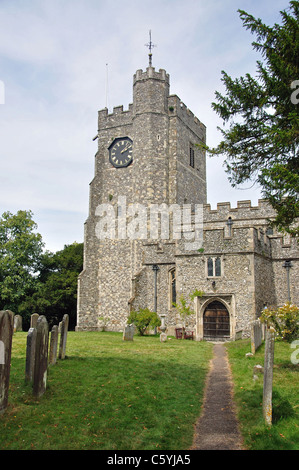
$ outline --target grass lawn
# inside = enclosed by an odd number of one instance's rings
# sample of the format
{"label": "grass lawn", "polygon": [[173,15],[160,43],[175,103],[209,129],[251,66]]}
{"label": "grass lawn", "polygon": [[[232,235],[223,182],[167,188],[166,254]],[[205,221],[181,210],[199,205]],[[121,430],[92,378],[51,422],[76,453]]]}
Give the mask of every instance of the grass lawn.
{"label": "grass lawn", "polygon": [[263,375],[259,376],[258,380],[253,381],[253,366],[259,364],[264,366],[264,343],[253,357],[245,357],[246,353],[251,351],[249,339],[226,344],[235,384],[234,391],[241,429],[247,449],[252,450],[299,450],[299,365],[292,364],[291,356],[294,351],[289,344],[279,341],[275,342],[272,402],[273,410],[273,417],[272,428],[264,425],[262,409],[263,391]]}
{"label": "grass lawn", "polygon": [[135,336],[133,342],[123,342],[121,333],[101,332],[69,332],[67,343],[67,358],[50,367],[48,374],[47,390],[43,397],[36,399],[32,397],[30,385],[25,385],[25,356],[27,332],[17,332],[13,337],[9,400],[9,406],[6,411],[0,418],[0,449],[34,449],[43,450],[50,449],[163,450],[186,450],[192,445],[193,427],[200,413],[203,395],[204,382],[212,352],[212,344],[185,340],[181,341],[173,338],[166,343],[160,343],[159,337],[143,337]]}

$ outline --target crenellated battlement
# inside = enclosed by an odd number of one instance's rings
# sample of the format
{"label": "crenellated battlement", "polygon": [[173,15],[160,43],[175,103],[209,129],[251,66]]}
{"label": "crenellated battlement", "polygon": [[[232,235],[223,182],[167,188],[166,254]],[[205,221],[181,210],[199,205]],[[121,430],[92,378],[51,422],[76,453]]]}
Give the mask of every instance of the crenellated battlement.
{"label": "crenellated battlement", "polygon": [[142,69],[137,70],[133,77],[133,85],[135,85],[137,81],[141,81],[151,79],[159,80],[164,81],[169,85],[170,81],[169,76],[164,69],[159,69],[159,72],[155,71],[155,67],[148,67],[144,73]]}
{"label": "crenellated battlement", "polygon": [[194,125],[200,131],[205,133],[206,127],[194,114],[181,100],[177,95],[170,95],[168,98],[168,108],[169,116],[172,117],[176,116],[186,123],[190,128],[194,128]]}
{"label": "crenellated battlement", "polygon": [[257,206],[252,206],[251,202],[250,200],[238,201],[236,208],[231,207],[230,202],[222,202],[217,204],[217,209],[212,209],[210,204],[204,204],[204,219],[206,222],[210,221],[214,221],[225,220],[231,217],[232,221],[240,219],[264,219],[271,218],[275,217],[275,212],[266,199],[260,199]]}
{"label": "crenellated battlement", "polygon": [[133,104],[131,103],[126,111],[123,106],[124,105],[117,106],[113,108],[113,112],[109,114],[107,108],[101,109],[103,110],[98,111],[98,126],[99,130],[106,128],[109,128],[114,126],[125,125],[132,123],[133,111]]}

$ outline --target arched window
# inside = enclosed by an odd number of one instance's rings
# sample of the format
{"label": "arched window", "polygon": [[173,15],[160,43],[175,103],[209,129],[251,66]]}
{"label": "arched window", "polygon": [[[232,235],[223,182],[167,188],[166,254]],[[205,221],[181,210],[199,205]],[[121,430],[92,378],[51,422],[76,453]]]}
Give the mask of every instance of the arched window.
{"label": "arched window", "polygon": [[228,235],[226,236],[231,237],[232,237],[232,226],[233,222],[231,217],[228,217],[227,223],[228,231]]}
{"label": "arched window", "polygon": [[173,268],[170,272],[170,306],[173,307],[173,303],[176,303],[176,270],[174,269]]}

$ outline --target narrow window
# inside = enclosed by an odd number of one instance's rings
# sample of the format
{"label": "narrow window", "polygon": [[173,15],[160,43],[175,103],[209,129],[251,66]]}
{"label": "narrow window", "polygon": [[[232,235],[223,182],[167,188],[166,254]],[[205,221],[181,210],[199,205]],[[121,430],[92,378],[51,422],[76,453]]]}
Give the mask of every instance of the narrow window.
{"label": "narrow window", "polygon": [[213,260],[210,256],[210,259],[209,257],[207,263],[208,271],[208,276],[213,276]]}
{"label": "narrow window", "polygon": [[228,217],[227,223],[228,229],[228,237],[232,237],[232,226],[233,222],[231,218],[232,217]]}
{"label": "narrow window", "polygon": [[170,273],[170,284],[171,282],[170,289],[170,302],[172,308],[174,302],[175,304],[176,302],[176,273],[174,268]]}
{"label": "narrow window", "polygon": [[193,169],[194,167],[194,149],[190,147],[190,165]]}
{"label": "narrow window", "polygon": [[215,260],[215,276],[221,276],[221,258],[219,257],[218,256]]}

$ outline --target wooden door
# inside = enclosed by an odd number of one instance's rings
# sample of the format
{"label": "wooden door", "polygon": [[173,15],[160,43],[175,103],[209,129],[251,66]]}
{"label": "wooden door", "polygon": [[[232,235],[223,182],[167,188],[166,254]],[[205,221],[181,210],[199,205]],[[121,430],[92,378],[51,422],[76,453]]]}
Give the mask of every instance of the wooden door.
{"label": "wooden door", "polygon": [[204,313],[203,318],[204,339],[224,339],[230,336],[230,330],[229,313],[225,306],[221,302],[217,301],[212,301],[207,307]]}

